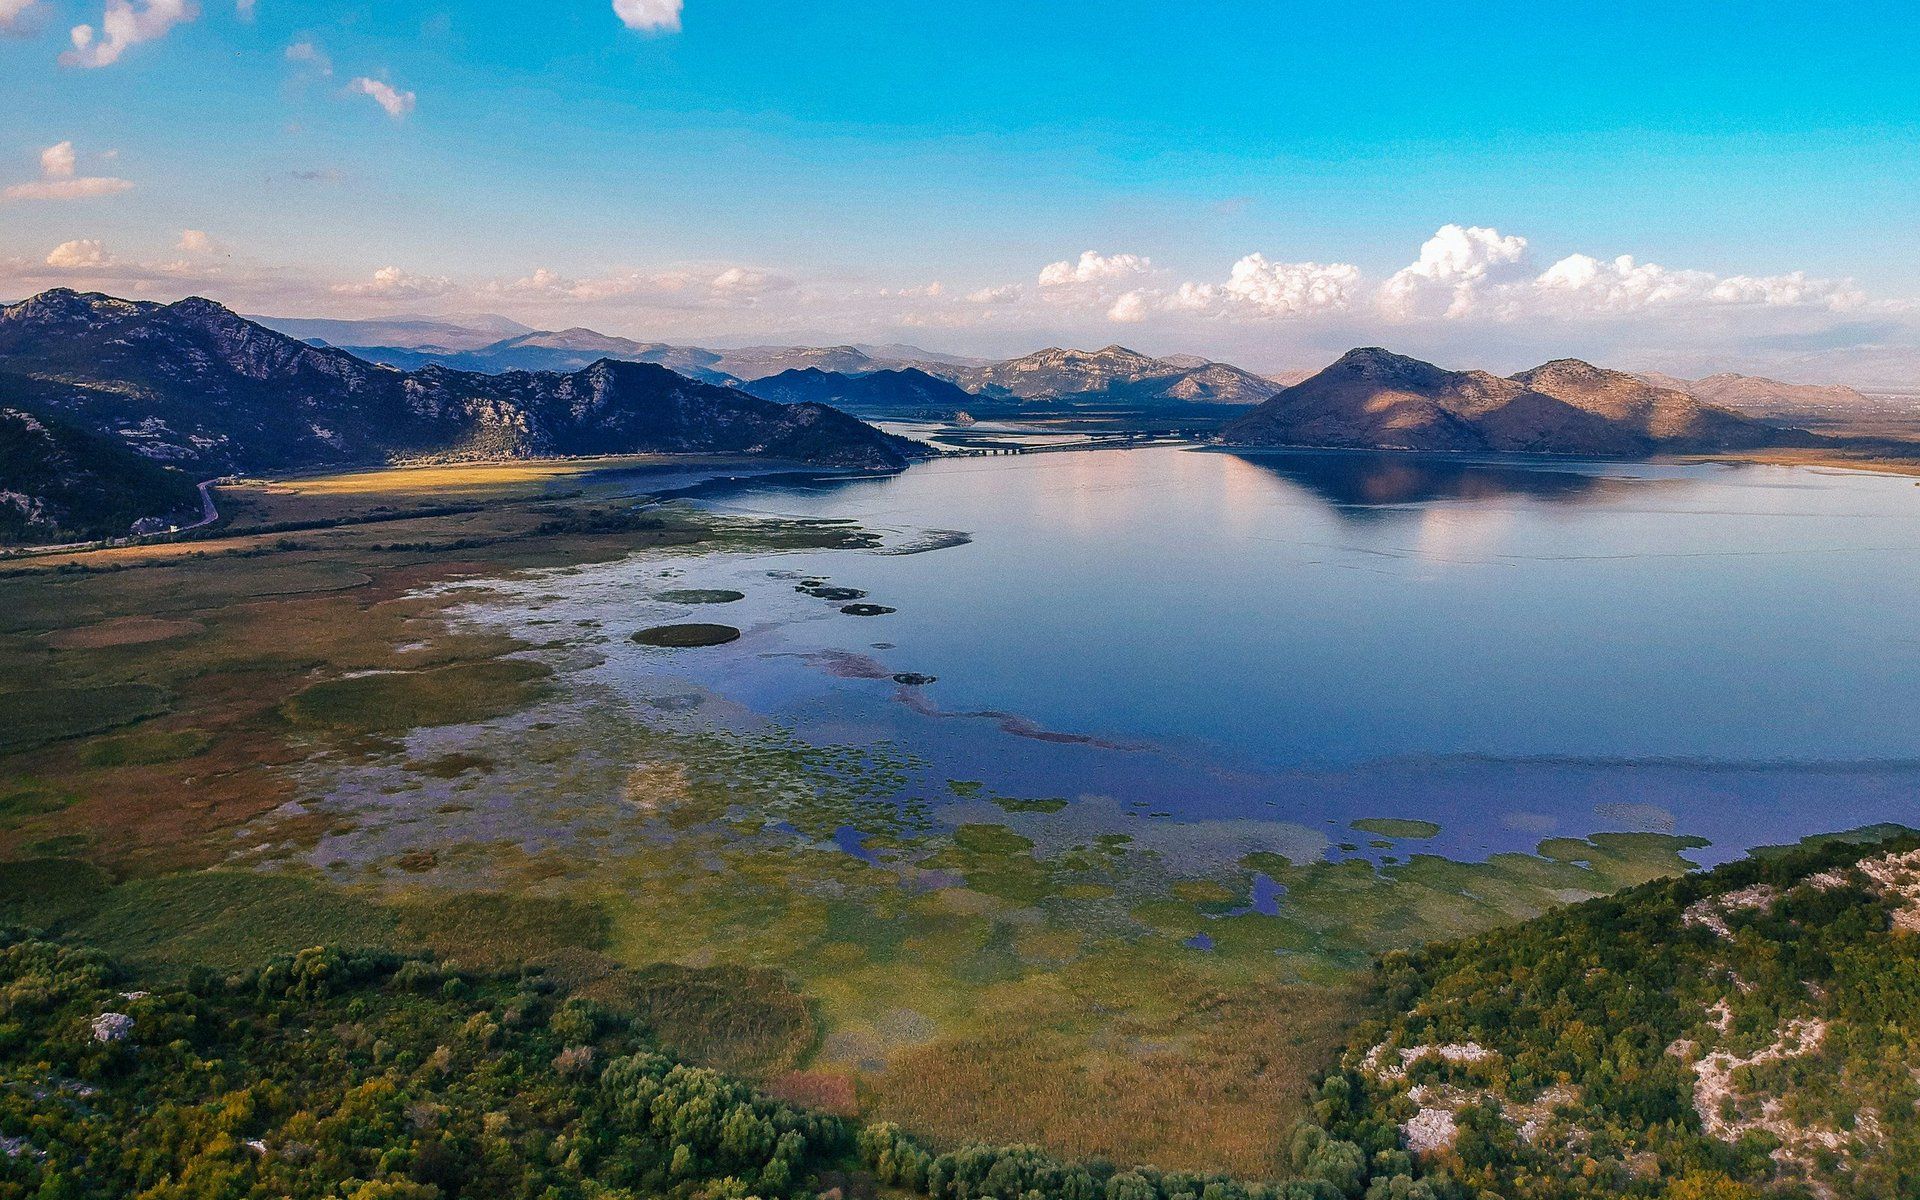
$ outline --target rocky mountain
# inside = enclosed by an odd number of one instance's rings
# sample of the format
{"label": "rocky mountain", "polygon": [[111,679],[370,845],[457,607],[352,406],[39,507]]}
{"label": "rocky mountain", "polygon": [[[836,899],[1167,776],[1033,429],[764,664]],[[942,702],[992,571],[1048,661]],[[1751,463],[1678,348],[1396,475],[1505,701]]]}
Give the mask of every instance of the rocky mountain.
{"label": "rocky mountain", "polygon": [[1115,344],[1096,351],[1049,348],[1022,357],[957,372],[953,378],[964,387],[993,397],[1026,400],[1094,400],[1143,405],[1175,403],[1259,404],[1277,390],[1270,381],[1226,364],[1185,356],[1174,359],[1157,359]]}
{"label": "rocky mountain", "polygon": [[1355,349],[1321,372],[1285,390],[1221,431],[1221,440],[1232,444],[1635,456],[1661,452],[1712,452],[1811,443],[1813,436],[1764,424],[1624,373],[1601,369],[1577,360],[1558,360],[1505,379],[1482,371],[1452,371],[1376,348]]}
{"label": "rocky mountain", "polygon": [[788,371],[742,385],[752,395],[782,403],[811,403],[828,404],[854,412],[894,415],[930,410],[947,413],[963,410],[976,398],[955,384],[912,367],[848,375],[808,368]]}
{"label": "rocky mountain", "polygon": [[819,405],[781,405],[679,376],[659,365],[599,360],[573,373],[513,371],[491,376],[430,365],[411,372],[373,364],[338,349],[312,346],[252,322],[209,300],[192,298],[171,304],[132,302],[60,289],[0,309],[0,373],[33,381],[53,411],[86,428],[113,435],[151,460],[181,463],[204,475],[234,470],[264,471],[429,458],[473,459],[642,452],[744,453],[858,468],[897,468],[922,451],[842,413]]}
{"label": "rocky mountain", "polygon": [[32,387],[0,378],[0,543],[46,544],[122,536],[143,518],[195,513],[200,506],[192,476],[142,457],[117,438],[103,435],[51,414],[27,398]]}

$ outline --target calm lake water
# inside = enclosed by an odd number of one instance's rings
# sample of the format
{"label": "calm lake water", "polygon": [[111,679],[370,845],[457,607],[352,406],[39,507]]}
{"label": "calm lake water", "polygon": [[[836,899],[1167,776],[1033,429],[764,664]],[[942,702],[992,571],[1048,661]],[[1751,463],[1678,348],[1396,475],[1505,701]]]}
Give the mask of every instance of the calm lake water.
{"label": "calm lake water", "polygon": [[[937,461],[884,480],[747,482],[699,500],[720,512],[847,519],[884,533],[892,550],[968,539],[923,552],[714,555],[590,568],[567,582],[566,605],[621,628],[674,620],[722,620],[747,630],[739,643],[690,652],[617,645],[602,673],[642,700],[697,689],[710,719],[774,721],[820,743],[896,743],[931,763],[927,779],[977,780],[1007,796],[1073,798],[1094,811],[1165,813],[1172,822],[1275,818],[1314,829],[1364,816],[1432,819],[1445,830],[1431,848],[1463,856],[1530,846],[1542,836],[1630,828],[1698,834],[1714,841],[1703,863],[1761,844],[1884,820],[1920,825],[1920,492],[1912,478],[1786,467],[1501,462],[1395,455],[1225,452],[1164,447]],[[861,618],[795,588],[803,578],[861,590],[894,613]],[[737,588],[746,601],[693,608],[648,599],[673,587]],[[937,676],[928,686],[900,686],[893,674]]]}

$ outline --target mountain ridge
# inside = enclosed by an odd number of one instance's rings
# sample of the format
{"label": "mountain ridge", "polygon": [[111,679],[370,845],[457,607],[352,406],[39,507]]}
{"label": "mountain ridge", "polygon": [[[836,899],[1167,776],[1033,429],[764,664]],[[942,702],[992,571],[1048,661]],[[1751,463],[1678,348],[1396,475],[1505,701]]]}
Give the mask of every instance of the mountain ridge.
{"label": "mountain ridge", "polygon": [[1812,434],[1771,426],[1636,378],[1575,359],[1559,359],[1505,378],[1482,371],[1453,371],[1377,347],[1359,347],[1220,430],[1219,441],[1237,445],[1565,454],[1634,457],[1657,453],[1718,452],[1818,443]]}
{"label": "mountain ridge", "polygon": [[816,405],[781,406],[732,390],[687,379],[659,365],[601,359],[568,373],[514,371],[489,376],[431,364],[411,371],[370,363],[339,349],[314,346],[247,320],[205,297],[161,305],[58,289],[0,309],[0,372],[33,380],[54,406],[79,423],[119,437],[150,459],[180,463],[212,473],[370,464],[420,458],[517,458],[537,455],[659,452],[748,453],[843,467],[896,469],[924,451],[837,411]]}

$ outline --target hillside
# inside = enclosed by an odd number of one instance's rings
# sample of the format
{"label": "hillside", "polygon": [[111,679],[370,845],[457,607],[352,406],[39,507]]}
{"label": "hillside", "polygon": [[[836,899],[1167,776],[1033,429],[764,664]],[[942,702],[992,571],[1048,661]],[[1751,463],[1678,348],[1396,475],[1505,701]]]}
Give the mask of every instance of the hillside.
{"label": "hillside", "polygon": [[1683,393],[1653,387],[1639,378],[1564,359],[1504,379],[1482,371],[1452,371],[1377,348],[1354,349],[1321,372],[1282,391],[1220,432],[1222,442],[1243,445],[1635,456],[1659,452],[1705,452],[1809,444],[1811,435],[1779,429],[1702,403]]}
{"label": "hillside", "polygon": [[811,368],[792,370],[744,384],[744,389],[751,394],[781,403],[826,403],[850,411],[893,415],[933,410],[947,415],[963,409],[976,398],[956,385],[915,368],[876,371],[857,375],[848,375]]}
{"label": "hillside", "polygon": [[1834,841],[1756,857],[1707,873],[1656,882],[1473,939],[1385,955],[1374,973],[1375,1016],[1358,1027],[1338,1068],[1324,1081],[1316,1110],[1334,1145],[1412,1151],[1436,1196],[1490,1194],[1521,1199],[1683,1197],[1723,1200],[1808,1195],[1849,1199],[1920,1195],[1920,837],[1875,844]]}
{"label": "hillside", "polygon": [[97,434],[23,403],[19,388],[0,378],[0,543],[56,543],[123,536],[142,518],[199,512],[199,502],[193,477],[139,456],[121,440]]}
{"label": "hillside", "polygon": [[837,411],[816,405],[785,406],[681,377],[658,365],[599,360],[573,373],[519,371],[490,376],[430,366],[409,372],[372,364],[336,349],[308,345],[244,319],[210,300],[192,298],[165,306],[55,290],[0,310],[0,373],[31,380],[53,408],[78,425],[118,437],[150,459],[180,464],[205,474],[367,464],[409,459],[475,459],[647,452],[752,453],[842,467],[898,468],[922,451]]}

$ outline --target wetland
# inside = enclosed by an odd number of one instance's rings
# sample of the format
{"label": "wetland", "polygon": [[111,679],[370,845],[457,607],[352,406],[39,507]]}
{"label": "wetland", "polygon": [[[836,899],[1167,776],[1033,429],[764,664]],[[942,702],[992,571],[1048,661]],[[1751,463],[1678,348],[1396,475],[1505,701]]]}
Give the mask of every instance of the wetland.
{"label": "wetland", "polygon": [[434,951],[476,969],[539,968],[562,987],[637,1018],[676,1053],[741,1074],[794,1102],[897,1121],[935,1144],[1043,1142],[1058,1152],[1261,1175],[1343,1034],[1358,973],[1376,952],[1518,921],[1554,906],[1840,827],[1913,823],[1920,711],[1900,701],[1920,683],[1920,492],[1909,479],[1802,467],[1501,461],[1356,454],[1243,455],[1168,447],[933,461],[894,476],[849,478],[672,461],[394,471],[222,488],[233,522],[214,540],[4,565],[5,678],[0,772],[0,902],[10,919],[71,933],[158,969],[238,965],[320,941]]}

